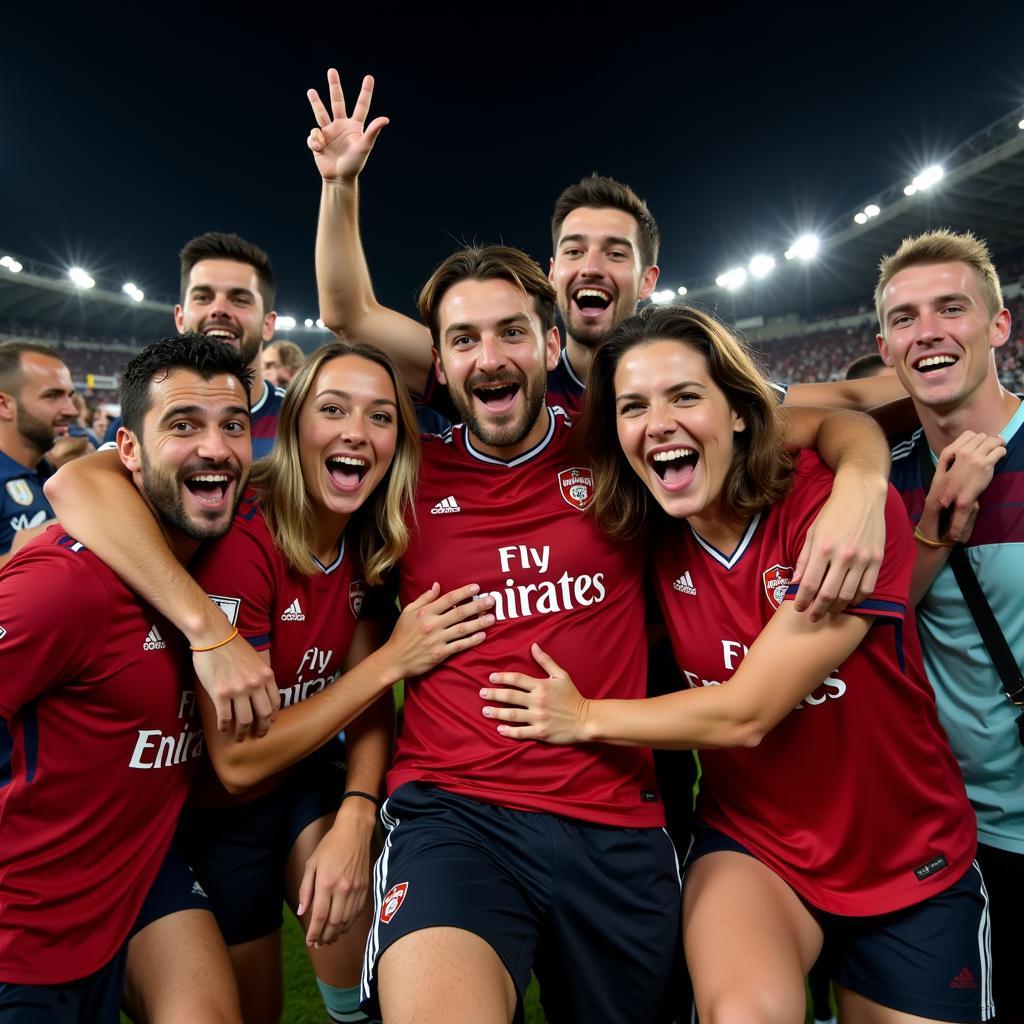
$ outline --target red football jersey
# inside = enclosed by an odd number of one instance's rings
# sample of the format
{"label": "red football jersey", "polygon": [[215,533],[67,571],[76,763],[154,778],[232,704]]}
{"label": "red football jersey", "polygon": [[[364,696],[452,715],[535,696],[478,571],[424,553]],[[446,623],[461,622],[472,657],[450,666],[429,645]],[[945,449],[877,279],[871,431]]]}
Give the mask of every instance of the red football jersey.
{"label": "red football jersey", "polygon": [[[366,598],[366,589],[359,573],[353,573],[353,555],[346,548],[344,536],[336,562],[309,576],[294,569],[276,547],[257,499],[249,492],[240,504],[231,529],[223,538],[208,546],[194,561],[190,571],[241,634],[257,651],[270,650],[270,661],[281,695],[281,707],[286,708],[321,692],[341,675],[352,638]],[[193,792],[192,802],[202,806],[248,801],[273,789],[287,774],[281,772],[237,796],[226,792],[209,765],[205,764]]]}
{"label": "red football jersey", "polygon": [[[901,501],[891,486],[886,506],[886,550],[878,582],[870,599],[848,611],[876,618],[862,644],[767,735],[756,749],[703,750],[698,817],[746,846],[813,906],[842,915],[873,915],[909,906],[949,886],[969,867],[975,851],[975,826],[960,773],[937,717],[933,692],[925,678],[913,615],[905,615],[914,549]],[[789,495],[753,521],[734,553],[727,555],[710,546],[683,521],[667,525],[653,548],[652,561],[659,596],[682,675],[691,687],[725,684],[782,601],[794,597],[791,575],[808,528],[830,493],[833,476],[813,453],[802,452]]]}
{"label": "red football jersey", "polygon": [[187,650],[179,634],[165,619],[131,593],[112,571],[57,526],[26,547],[0,572],[0,981],[33,984],[59,984],[83,977],[106,965],[124,942],[168,849],[203,743],[193,692],[182,685],[192,679]]}
{"label": "red football jersey", "polygon": [[529,652],[534,641],[569,673],[583,694],[590,697],[641,697],[645,695],[646,651],[641,551],[637,546],[614,543],[602,533],[586,510],[593,498],[592,475],[572,440],[570,423],[562,412],[549,412],[550,429],[541,444],[507,463],[476,451],[461,424],[442,436],[425,436],[412,544],[401,564],[400,598],[404,606],[439,580],[443,591],[474,582],[496,597],[496,620],[483,644],[450,658],[424,677],[407,681],[403,729],[388,780],[390,791],[408,781],[424,781],[470,797],[516,809],[548,812],[597,823],[638,827],[663,825],[650,751],[610,746],[558,746],[513,740],[497,734],[495,721],[484,718],[479,690],[492,671],[520,671],[537,677],[543,673]]}

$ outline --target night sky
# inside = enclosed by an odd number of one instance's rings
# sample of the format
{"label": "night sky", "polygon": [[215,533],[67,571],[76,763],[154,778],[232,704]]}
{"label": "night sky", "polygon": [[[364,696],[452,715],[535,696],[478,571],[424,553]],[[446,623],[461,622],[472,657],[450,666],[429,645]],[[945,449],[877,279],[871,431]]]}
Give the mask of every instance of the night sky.
{"label": "night sky", "polygon": [[663,231],[662,284],[672,286],[713,275],[763,249],[779,254],[800,230],[823,226],[895,181],[904,180],[994,119],[1024,107],[1024,4],[914,4],[898,15],[865,5],[822,22],[823,6],[754,8],[729,4],[663,9],[644,4],[416,5],[439,13],[407,15],[392,3],[361,4],[353,17],[337,2],[338,15],[308,15],[315,5],[283,5],[272,20],[241,7],[210,13],[168,4],[162,16],[126,7],[123,14],[6,11],[0,21],[0,248],[60,264],[76,259],[109,288],[131,278],[153,298],[172,298],[177,288],[176,251],[192,236],[208,229],[235,230],[269,251],[279,279],[279,313],[316,317],[312,254],[320,181],[304,144],[313,121],[304,90],[324,86],[327,66],[339,66],[350,105],[365,71],[378,79],[373,112],[391,117],[362,179],[363,229],[379,298],[407,312],[430,269],[460,241],[502,241],[523,247],[547,266],[549,210],[562,187],[595,170],[626,180],[648,201]]}

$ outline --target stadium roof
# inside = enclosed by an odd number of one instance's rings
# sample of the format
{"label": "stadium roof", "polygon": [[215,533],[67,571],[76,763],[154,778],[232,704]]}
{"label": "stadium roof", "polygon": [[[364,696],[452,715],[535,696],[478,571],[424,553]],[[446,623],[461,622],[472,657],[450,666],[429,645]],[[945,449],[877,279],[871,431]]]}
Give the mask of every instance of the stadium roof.
{"label": "stadium roof", "polygon": [[[784,259],[776,252],[774,269],[763,278],[749,277],[742,288],[730,292],[714,284],[711,267],[705,282],[689,282],[685,300],[714,307],[724,316],[739,320],[795,313],[808,317],[845,303],[869,307],[880,257],[896,248],[904,237],[941,226],[970,231],[987,240],[997,261],[1024,253],[1024,121],[1018,112],[998,120],[959,145],[943,159],[941,179],[907,194],[908,182],[899,181],[879,195],[865,198],[865,208],[851,211],[820,232],[821,251],[814,260]],[[0,325],[6,318],[49,326],[68,334],[80,331],[126,340],[150,341],[171,331],[173,306],[169,301],[135,300],[129,295],[97,287],[80,288],[68,278],[66,269],[18,257],[23,269],[19,274],[0,267]],[[738,254],[738,264],[746,264],[754,253]],[[676,284],[663,275],[662,287]],[[294,334],[306,334],[298,324]]]}

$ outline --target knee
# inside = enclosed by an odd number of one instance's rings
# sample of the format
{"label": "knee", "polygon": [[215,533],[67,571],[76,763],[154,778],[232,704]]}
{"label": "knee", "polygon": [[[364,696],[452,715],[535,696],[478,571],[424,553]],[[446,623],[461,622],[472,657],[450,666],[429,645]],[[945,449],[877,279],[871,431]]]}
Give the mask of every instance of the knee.
{"label": "knee", "polygon": [[783,992],[769,987],[755,990],[735,989],[721,992],[710,998],[697,1000],[700,1024],[800,1024],[804,1021],[806,1009],[804,1000],[797,1000]]}

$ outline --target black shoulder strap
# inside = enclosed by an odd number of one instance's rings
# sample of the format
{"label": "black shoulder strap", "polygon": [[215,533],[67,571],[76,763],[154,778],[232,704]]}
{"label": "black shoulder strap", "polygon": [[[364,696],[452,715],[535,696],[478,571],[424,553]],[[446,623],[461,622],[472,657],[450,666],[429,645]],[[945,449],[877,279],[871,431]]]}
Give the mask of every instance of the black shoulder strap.
{"label": "black shoulder strap", "polygon": [[[949,563],[993,664],[998,673],[1007,696],[1011,702],[1019,706],[1024,705],[1024,679],[1013,653],[1000,628],[968,558],[964,546],[957,542],[950,551]],[[927,497],[935,473],[926,436],[922,432],[920,438],[919,456],[924,490]],[[1024,720],[1018,718],[1018,727],[1024,742]]]}

